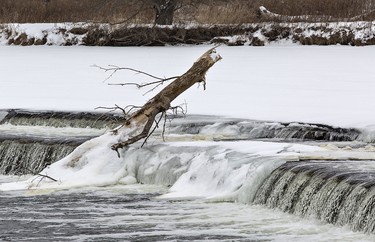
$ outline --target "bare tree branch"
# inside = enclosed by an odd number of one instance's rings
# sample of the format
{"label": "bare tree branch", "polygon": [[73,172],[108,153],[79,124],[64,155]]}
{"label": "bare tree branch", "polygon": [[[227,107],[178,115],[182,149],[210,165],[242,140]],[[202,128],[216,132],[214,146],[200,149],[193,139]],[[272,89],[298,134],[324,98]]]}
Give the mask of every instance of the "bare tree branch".
{"label": "bare tree branch", "polygon": [[125,67],[120,67],[112,65],[109,65],[109,68],[102,67],[97,65],[92,66],[96,67],[106,72],[110,71],[112,73],[103,81],[106,81],[112,77],[117,71],[124,70],[135,72],[135,73],[145,75],[154,79],[157,79],[158,81],[149,82],[140,84],[135,82],[117,83],[110,83],[107,85],[118,86],[135,86],[139,89],[149,86],[155,85],[155,86],[142,95],[144,95],[148,94],[148,93],[153,91],[158,87],[164,84],[164,82],[174,80],[180,77],[181,76],[166,77],[162,78],[137,69]]}
{"label": "bare tree branch", "polygon": [[165,132],[166,128],[167,116],[166,112],[163,112],[164,118],[164,120],[162,132],[161,137],[162,135],[163,142],[165,142]]}
{"label": "bare tree branch", "polygon": [[159,81],[157,81],[146,83],[141,83],[143,84],[128,82],[130,83],[121,83],[113,84],[115,83],[110,83],[107,85],[111,85],[116,86],[114,85],[123,86],[131,86],[131,85],[135,86],[140,89],[141,88],[148,86],[157,84],[160,85],[164,84],[164,82],[171,80],[177,79],[179,77],[177,76],[174,77],[166,78]]}
{"label": "bare tree branch", "polygon": [[[35,175],[40,176],[44,178],[47,178],[53,181],[57,182],[57,180],[47,175],[42,174],[40,173],[36,173],[30,169],[28,168],[24,168],[27,170],[32,174]],[[34,180],[36,179],[35,177]]]}
{"label": "bare tree branch", "polygon": [[116,151],[119,157],[120,157],[118,150],[119,149],[126,147],[131,144],[134,143],[139,140],[147,137],[150,130],[153,124],[155,118],[159,110],[156,110],[152,112],[148,118],[147,122],[144,127],[143,131],[139,134],[125,141],[117,143],[113,145],[112,145],[111,149]]}
{"label": "bare tree branch", "polygon": [[40,183],[40,181],[41,183],[43,179],[47,178],[55,182],[57,182],[59,181],[55,179],[50,176],[49,176],[46,174],[36,173],[33,171],[27,168],[25,169],[27,170],[32,174],[36,176],[32,181],[31,183],[32,185],[34,181],[38,178],[40,178],[40,179],[37,184],[36,187],[38,187]]}
{"label": "bare tree branch", "polygon": [[[120,67],[113,65],[108,65],[108,68],[102,67],[97,65],[93,65],[93,67],[96,67],[106,72],[112,72],[105,80],[105,81],[109,79],[118,71],[122,70],[126,70],[134,72],[138,74],[146,75],[147,76],[160,81],[166,81],[176,79],[181,76],[177,76],[166,78],[158,77],[156,76],[143,71],[132,68],[124,67]],[[133,83],[129,85],[138,85],[140,84]],[[129,84],[124,83],[126,84],[116,84],[119,85],[127,85]],[[145,84],[146,86],[149,85],[153,85],[151,84]],[[114,85],[113,83],[112,85]]]}
{"label": "bare tree branch", "polygon": [[159,124],[162,118],[163,118],[163,115],[165,112],[166,111],[162,112],[158,121],[154,120],[155,121],[155,125],[153,129],[152,128],[151,132],[148,132],[148,134],[141,146],[142,148],[147,142],[147,141],[151,135],[155,132],[156,128],[160,127],[159,126]]}

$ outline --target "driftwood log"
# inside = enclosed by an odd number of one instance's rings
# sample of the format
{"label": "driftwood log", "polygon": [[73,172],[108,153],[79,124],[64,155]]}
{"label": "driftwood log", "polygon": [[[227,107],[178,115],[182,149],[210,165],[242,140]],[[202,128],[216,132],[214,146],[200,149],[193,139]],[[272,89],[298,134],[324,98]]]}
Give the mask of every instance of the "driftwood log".
{"label": "driftwood log", "polygon": [[216,48],[212,48],[202,55],[192,66],[189,70],[182,75],[178,77],[151,99],[141,108],[128,117],[120,130],[115,130],[115,134],[121,132],[121,129],[129,129],[140,126],[142,131],[134,136],[118,142],[112,145],[112,150],[115,150],[119,154],[118,150],[147,137],[148,136],[158,114],[166,112],[171,106],[171,102],[177,98],[181,94],[196,83],[202,83],[205,88],[205,76],[208,70],[217,62],[221,60],[221,56],[216,52]]}
{"label": "driftwood log", "polygon": [[263,6],[262,6],[257,9],[256,14],[258,18],[269,21],[290,22],[297,22],[301,21],[314,22],[318,21],[323,22],[327,21],[331,22],[336,21],[347,21],[345,22],[354,21],[363,21],[368,17],[374,14],[375,10],[375,9],[371,9],[358,15],[350,17],[344,18],[339,18],[327,15],[297,15],[299,16],[284,15],[273,12],[270,11]]}

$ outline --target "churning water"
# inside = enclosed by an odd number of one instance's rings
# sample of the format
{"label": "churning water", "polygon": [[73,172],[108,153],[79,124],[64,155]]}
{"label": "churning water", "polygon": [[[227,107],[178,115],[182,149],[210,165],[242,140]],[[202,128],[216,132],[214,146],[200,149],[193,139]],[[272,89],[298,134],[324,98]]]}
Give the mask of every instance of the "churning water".
{"label": "churning water", "polygon": [[[162,143],[155,137],[145,149],[132,148],[122,153],[122,158],[113,160],[103,157],[105,164],[97,166],[88,166],[90,161],[82,162],[81,167],[65,170],[70,174],[68,182],[58,175],[59,169],[52,165],[50,171],[59,181],[53,182],[42,176],[13,176],[39,173],[47,166],[70,153],[73,149],[87,140],[103,133],[118,123],[118,117],[99,114],[50,112],[36,113],[25,111],[0,111],[0,187],[0,241],[204,241],[375,241],[375,158],[374,147],[362,141],[363,134],[358,130],[335,128],[321,125],[273,123],[245,120],[231,120],[215,117],[188,117],[184,119],[176,119],[167,127],[166,134],[167,143]],[[14,184],[32,184],[39,189],[13,191]]]}
{"label": "churning water", "polygon": [[301,219],[295,216],[258,206],[224,202],[209,202],[197,199],[191,200],[184,200],[162,199],[157,196],[165,192],[165,188],[143,185],[129,185],[98,188],[88,188],[65,191],[37,191],[41,194],[1,193],[0,198],[0,240],[5,241],[369,241],[374,240],[375,236],[352,232],[345,228],[339,228],[314,220]]}

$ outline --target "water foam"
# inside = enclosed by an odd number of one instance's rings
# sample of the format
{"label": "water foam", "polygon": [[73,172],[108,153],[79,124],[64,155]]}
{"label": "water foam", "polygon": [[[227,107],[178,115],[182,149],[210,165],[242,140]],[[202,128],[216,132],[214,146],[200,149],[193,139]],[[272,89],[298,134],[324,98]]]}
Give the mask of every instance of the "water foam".
{"label": "water foam", "polygon": [[156,140],[154,145],[149,145],[145,148],[140,148],[138,144],[121,151],[121,158],[118,158],[116,152],[111,151],[110,146],[121,138],[109,133],[90,140],[78,147],[68,156],[44,169],[41,174],[49,176],[57,180],[57,182],[45,177],[37,176],[24,182],[1,184],[0,190],[27,189],[63,189],[72,187],[113,185],[119,183],[145,183],[171,186],[172,196],[195,196],[208,198],[227,197],[232,200],[237,200],[241,190],[248,192],[250,184],[245,187],[245,183],[252,184],[256,182],[260,183],[272,170],[286,161],[285,157],[295,156],[302,151],[321,150],[321,148],[303,145],[295,146],[285,143],[275,143],[255,141],[225,142],[188,142],[160,143]]}

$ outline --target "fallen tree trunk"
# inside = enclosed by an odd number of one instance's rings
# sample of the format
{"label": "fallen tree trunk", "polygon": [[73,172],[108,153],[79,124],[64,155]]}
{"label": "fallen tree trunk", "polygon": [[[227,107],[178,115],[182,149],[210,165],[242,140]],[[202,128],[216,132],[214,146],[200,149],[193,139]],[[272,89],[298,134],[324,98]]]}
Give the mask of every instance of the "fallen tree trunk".
{"label": "fallen tree trunk", "polygon": [[318,21],[331,21],[338,20],[331,16],[323,15],[300,15],[296,16],[284,15],[273,12],[270,11],[263,6],[262,6],[258,8],[257,13],[257,17],[261,19],[264,19],[270,21],[276,21],[274,20],[285,22],[293,22],[304,21],[302,22],[309,21],[315,22]]}
{"label": "fallen tree trunk", "polygon": [[[47,167],[37,175],[24,182],[20,183],[16,187],[23,189],[30,189],[42,186],[49,187],[72,186],[81,186],[86,184],[90,181],[100,185],[116,182],[124,176],[126,169],[124,160],[114,161],[116,155],[112,152],[107,152],[111,149],[116,150],[117,156],[121,156],[119,149],[125,148],[134,143],[142,139],[147,138],[155,129],[150,129],[159,122],[154,118],[160,113],[159,121],[171,106],[171,102],[190,87],[196,83],[201,83],[205,84],[205,76],[207,71],[217,62],[221,59],[221,55],[217,54],[214,47],[202,55],[192,66],[187,72],[180,76],[171,78],[158,78],[149,74],[129,68],[113,68],[108,70],[113,72],[126,69],[158,79],[159,81],[149,83],[145,85],[136,84],[139,87],[146,86],[157,83],[158,85],[174,78],[174,81],[167,86],[151,99],[142,107],[129,115],[123,110],[127,117],[123,125],[112,131],[95,138],[89,140],[80,145],[69,155]],[[88,175],[95,174],[95,177],[82,177]]]}
{"label": "fallen tree trunk", "polygon": [[296,16],[284,15],[273,12],[270,11],[263,6],[259,7],[256,13],[258,18],[273,21],[278,20],[276,21],[292,22],[303,21],[303,22],[307,21],[314,22],[322,22],[326,21],[330,22],[337,21],[358,21],[362,20],[363,21],[368,17],[369,17],[374,14],[375,10],[375,9],[372,9],[361,14],[351,17],[342,18],[330,16],[328,15],[300,15]]}
{"label": "fallen tree trunk", "polygon": [[121,133],[127,129],[131,130],[135,128],[139,129],[143,127],[143,130],[138,134],[125,140],[121,140],[117,143],[113,144],[111,148],[119,154],[118,150],[147,137],[155,121],[156,116],[161,113],[165,113],[171,106],[171,102],[181,94],[196,83],[202,83],[205,88],[205,76],[207,71],[217,62],[221,60],[221,56],[216,53],[216,49],[212,48],[202,55],[187,72],[180,76],[167,86],[151,99],[140,109],[132,114],[126,120],[123,126],[122,126],[114,132],[115,135]]}

